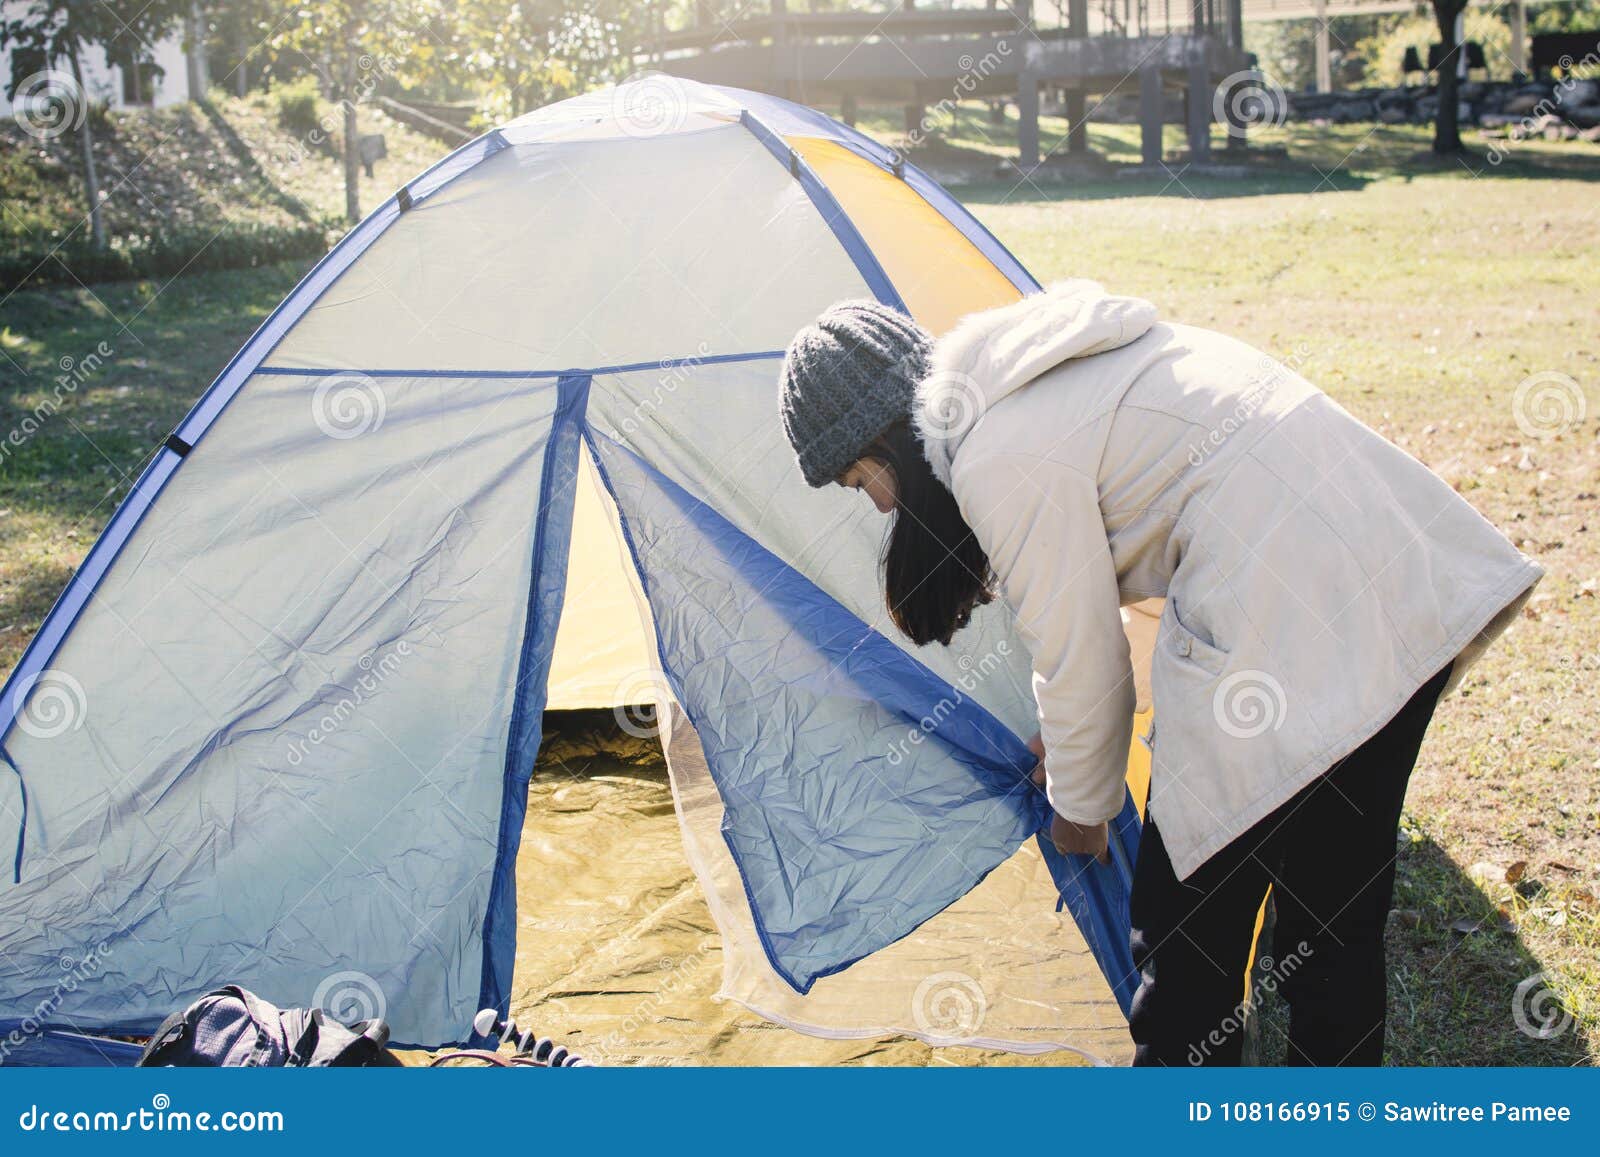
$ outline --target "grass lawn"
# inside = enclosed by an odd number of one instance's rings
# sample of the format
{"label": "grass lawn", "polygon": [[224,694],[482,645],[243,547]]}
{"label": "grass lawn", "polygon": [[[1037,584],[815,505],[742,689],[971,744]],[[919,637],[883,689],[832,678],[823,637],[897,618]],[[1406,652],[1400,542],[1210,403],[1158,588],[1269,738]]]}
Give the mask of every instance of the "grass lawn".
{"label": "grass lawn", "polygon": [[[1473,672],[1462,694],[1441,707],[1410,794],[1391,943],[1392,1063],[1573,1064],[1600,1059],[1600,747],[1589,698],[1600,673],[1600,354],[1595,302],[1600,233],[1594,185],[1600,161],[1592,146],[1525,144],[1501,167],[1421,162],[1426,136],[1419,129],[1350,127],[1273,133],[1304,166],[1268,165],[1238,181],[1191,175],[1038,182],[993,179],[958,191],[1041,280],[1084,275],[1155,301],[1166,316],[1234,333],[1290,361],[1354,412],[1443,475],[1551,572],[1525,617]],[[0,445],[0,668],[11,666],[149,453],[301,271],[275,266],[172,281],[23,291],[0,303],[0,426],[16,430],[44,403],[59,410],[19,445]],[[1539,373],[1550,377],[1585,414],[1545,437],[1523,432],[1515,399],[1520,383]],[[1542,1039],[1520,1031],[1512,1007],[1519,984],[1539,973],[1562,1001],[1560,1030]],[[1006,138],[957,134],[928,158],[1009,148]],[[1137,144],[1131,128],[1095,127],[1094,144],[1120,157]]]}

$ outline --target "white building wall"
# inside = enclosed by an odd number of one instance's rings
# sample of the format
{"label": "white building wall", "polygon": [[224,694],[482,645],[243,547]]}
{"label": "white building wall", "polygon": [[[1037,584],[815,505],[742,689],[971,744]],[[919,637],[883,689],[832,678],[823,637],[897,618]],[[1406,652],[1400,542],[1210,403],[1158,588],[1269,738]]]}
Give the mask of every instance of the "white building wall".
{"label": "white building wall", "polygon": [[[164,70],[164,74],[150,83],[145,94],[147,102],[161,108],[189,100],[187,67],[181,32],[175,28],[172,33],[152,46],[149,58]],[[97,102],[107,101],[112,108],[124,108],[122,69],[107,63],[105,52],[99,48],[89,48],[80,61],[84,76],[84,88],[91,99]],[[6,94],[12,79],[10,47],[0,51],[0,115],[11,116],[12,105]],[[0,2],[0,12],[8,16],[21,9],[19,4]],[[56,66],[63,71],[71,71],[64,61]]]}

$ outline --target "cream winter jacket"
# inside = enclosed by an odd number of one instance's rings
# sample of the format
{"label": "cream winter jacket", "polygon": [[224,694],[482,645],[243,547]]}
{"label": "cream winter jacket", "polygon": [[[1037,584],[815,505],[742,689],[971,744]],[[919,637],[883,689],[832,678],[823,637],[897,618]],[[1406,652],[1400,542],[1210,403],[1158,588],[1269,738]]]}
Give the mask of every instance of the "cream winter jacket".
{"label": "cream winter jacket", "polygon": [[1152,305],[1075,280],[1003,308],[970,316],[939,342],[913,416],[931,466],[952,492],[986,552],[1031,653],[1051,804],[1065,818],[1088,824],[1116,816],[1121,805],[1137,685],[1120,607],[1164,596],[1149,669],[1155,712],[1150,807],[1182,878],[1382,727],[1424,682],[1455,658],[1452,687],[1479,650],[1509,622],[1543,573],[1426,467],[1366,427],[1283,364],[1221,334],[1158,321]]}

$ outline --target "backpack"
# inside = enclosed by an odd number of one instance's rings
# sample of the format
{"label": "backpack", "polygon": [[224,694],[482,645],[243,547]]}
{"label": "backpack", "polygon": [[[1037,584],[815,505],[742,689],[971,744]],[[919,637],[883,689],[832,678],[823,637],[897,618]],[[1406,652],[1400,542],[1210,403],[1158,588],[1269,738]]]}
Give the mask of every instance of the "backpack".
{"label": "backpack", "polygon": [[137,1064],[142,1067],[360,1067],[397,1066],[402,1062],[386,1049],[390,1031],[384,1021],[373,1019],[346,1026],[327,1017],[320,1009],[279,1009],[241,987],[231,985],[215,990],[167,1018],[150,1039]]}

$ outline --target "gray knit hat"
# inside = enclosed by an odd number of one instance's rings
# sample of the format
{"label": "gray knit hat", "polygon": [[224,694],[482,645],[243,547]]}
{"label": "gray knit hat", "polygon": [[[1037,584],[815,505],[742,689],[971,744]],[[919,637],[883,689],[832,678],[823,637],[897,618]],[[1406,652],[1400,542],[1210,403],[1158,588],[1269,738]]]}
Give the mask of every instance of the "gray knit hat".
{"label": "gray knit hat", "polygon": [[928,371],[933,338],[907,315],[874,301],[860,300],[837,303],[794,337],[784,360],[780,396],[780,412],[785,431],[796,453],[806,483],[819,488],[834,481],[890,425],[911,415],[914,390]]}

